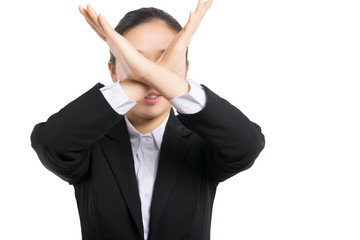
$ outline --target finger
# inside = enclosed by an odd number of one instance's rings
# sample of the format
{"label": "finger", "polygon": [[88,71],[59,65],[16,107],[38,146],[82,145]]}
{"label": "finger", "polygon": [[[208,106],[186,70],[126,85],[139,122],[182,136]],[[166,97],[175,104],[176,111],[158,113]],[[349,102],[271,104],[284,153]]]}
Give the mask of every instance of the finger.
{"label": "finger", "polygon": [[88,15],[92,20],[93,21],[95,26],[98,28],[99,32],[100,32],[105,35],[103,31],[102,33],[102,28],[100,24],[98,19],[98,15],[89,3],[87,6],[87,11]]}
{"label": "finger", "polygon": [[98,18],[98,20],[102,29],[103,29],[105,35],[108,36],[113,33],[114,30],[113,29],[102,14],[100,14]]}
{"label": "finger", "polygon": [[94,26],[95,24],[95,22],[94,21],[87,10],[81,6],[79,6],[79,9],[82,15],[90,21],[91,21]]}
{"label": "finger", "polygon": [[207,11],[211,6],[213,2],[213,0],[209,0],[205,2],[203,0],[199,0],[199,3],[196,9],[195,13],[196,15],[201,17],[202,18],[205,14]]}
{"label": "finger", "polygon": [[188,34],[189,34],[193,35],[196,31],[203,17],[202,13],[198,11],[199,12],[193,12],[191,11],[189,15],[189,17],[188,21],[184,27],[183,30],[185,32]]}
{"label": "finger", "polygon": [[95,32],[99,35],[101,35],[101,38],[105,38],[105,36],[103,32],[100,28],[101,27],[97,26],[91,18],[85,17],[85,19]]}
{"label": "finger", "polygon": [[205,11],[207,11],[211,6],[213,2],[213,0],[208,0],[205,4],[204,9],[205,7]]}
{"label": "finger", "polygon": [[191,24],[194,13],[195,12],[190,11],[189,17],[187,22],[185,26],[183,27],[183,31],[186,32],[188,32],[189,29]]}
{"label": "finger", "polygon": [[78,7],[79,12],[85,17],[84,7],[80,5]]}
{"label": "finger", "polygon": [[205,2],[203,1],[205,0],[199,0],[198,5],[195,11],[196,12],[190,12],[188,21],[184,27],[180,34],[179,39],[177,39],[178,42],[182,42],[185,44],[189,44],[193,36],[197,30],[204,16],[207,11],[211,6],[213,2],[213,0],[209,0]]}
{"label": "finger", "polygon": [[81,13],[85,18],[90,25],[94,28],[95,28],[97,32],[101,32],[100,31],[96,25],[96,24],[93,19],[90,15],[88,11],[81,6],[79,6],[79,9]]}
{"label": "finger", "polygon": [[196,12],[201,11],[199,10],[203,9],[204,5],[204,1],[203,0],[199,0],[197,7],[195,11]]}
{"label": "finger", "polygon": [[99,37],[105,41],[106,41],[106,39],[104,35],[99,29],[96,25],[92,18],[89,14],[87,10],[85,9],[80,5],[79,6],[79,10],[81,14],[85,17],[85,19],[92,29],[96,32]]}
{"label": "finger", "polygon": [[85,19],[93,30],[97,33],[97,34],[102,40],[106,41],[106,37],[101,33],[100,33],[96,27],[94,26],[92,22],[90,22],[86,17]]}
{"label": "finger", "polygon": [[192,22],[190,26],[192,32],[195,33],[205,15],[207,11],[211,6],[213,2],[213,0],[209,0],[204,3],[203,0],[200,0],[199,3],[198,7],[194,14],[194,16],[192,16]]}
{"label": "finger", "polygon": [[197,7],[194,13],[193,20],[194,18],[193,23],[194,27],[197,28],[208,9],[210,8],[213,2],[213,0],[209,0],[205,2],[203,1],[205,0],[199,0],[198,6]]}

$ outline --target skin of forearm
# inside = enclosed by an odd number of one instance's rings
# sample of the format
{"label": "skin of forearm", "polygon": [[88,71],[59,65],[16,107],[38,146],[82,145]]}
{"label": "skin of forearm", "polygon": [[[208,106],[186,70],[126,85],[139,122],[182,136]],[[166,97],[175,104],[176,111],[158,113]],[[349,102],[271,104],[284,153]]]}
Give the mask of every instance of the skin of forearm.
{"label": "skin of forearm", "polygon": [[119,83],[121,87],[129,99],[136,102],[139,101],[147,95],[151,89],[150,87],[141,82],[132,80],[122,80],[124,81],[120,81]]}
{"label": "skin of forearm", "polygon": [[190,88],[189,84],[186,79],[185,79],[168,69],[160,65],[153,62],[148,62],[149,65],[147,69],[147,75],[143,78],[142,82],[155,90],[168,100],[170,100],[176,97],[187,94],[189,92]]}
{"label": "skin of forearm", "polygon": [[168,100],[170,100],[174,98],[189,93],[190,87],[186,79],[184,79],[175,73],[168,69],[154,62],[148,61],[147,64],[147,75],[143,78],[141,82],[133,80],[124,80],[119,82],[123,90],[128,97],[132,100],[136,102],[140,100],[146,96],[152,88],[158,92],[164,97]]}

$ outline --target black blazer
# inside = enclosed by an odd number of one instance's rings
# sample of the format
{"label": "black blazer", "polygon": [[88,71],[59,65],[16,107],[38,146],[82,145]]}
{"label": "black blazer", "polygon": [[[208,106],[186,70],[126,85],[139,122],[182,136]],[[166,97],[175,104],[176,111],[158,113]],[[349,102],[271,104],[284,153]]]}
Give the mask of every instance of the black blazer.
{"label": "black blazer", "polygon": [[[47,121],[36,125],[31,135],[31,143],[43,165],[61,178],[74,186],[81,224],[82,236],[84,240],[114,239],[119,240],[144,240],[141,212],[141,206],[136,179],[130,142],[124,117],[113,110],[98,89],[104,86],[99,83],[88,91],[51,116]],[[149,240],[209,240],[212,208],[216,190],[218,183],[250,167],[263,148],[265,142],[259,126],[251,121],[238,109],[203,85],[207,99],[205,108],[196,114],[180,114],[175,116],[172,109],[163,137],[151,208]]]}

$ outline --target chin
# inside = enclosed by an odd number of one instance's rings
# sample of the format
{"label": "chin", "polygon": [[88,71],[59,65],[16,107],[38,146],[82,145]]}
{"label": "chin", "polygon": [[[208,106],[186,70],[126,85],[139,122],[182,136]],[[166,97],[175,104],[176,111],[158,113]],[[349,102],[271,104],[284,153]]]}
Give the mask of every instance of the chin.
{"label": "chin", "polygon": [[163,116],[165,114],[169,112],[171,108],[171,105],[167,102],[168,103],[164,103],[158,102],[158,103],[152,106],[144,103],[139,103],[133,107],[130,111],[133,116],[144,119],[152,119]]}

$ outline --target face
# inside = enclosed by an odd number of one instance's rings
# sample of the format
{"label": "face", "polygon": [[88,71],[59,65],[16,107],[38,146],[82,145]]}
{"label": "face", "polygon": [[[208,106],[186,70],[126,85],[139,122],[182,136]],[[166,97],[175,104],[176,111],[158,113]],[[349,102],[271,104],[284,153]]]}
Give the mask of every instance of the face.
{"label": "face", "polygon": [[[166,25],[163,21],[155,20],[151,22],[142,24],[132,29],[123,35],[143,56],[155,62],[169,45],[177,33]],[[138,120],[142,120],[158,118],[165,118],[170,110],[171,105],[164,97],[160,96],[156,103],[150,103],[145,99],[140,100],[126,115],[130,118],[137,118]],[[125,77],[119,65],[115,63],[115,69],[111,70],[111,63],[109,63],[109,67],[113,81],[122,81]],[[184,69],[180,73],[185,80],[187,74],[188,66],[184,64]],[[154,89],[149,92],[156,92]],[[184,57],[184,62],[185,64],[185,55]]]}

